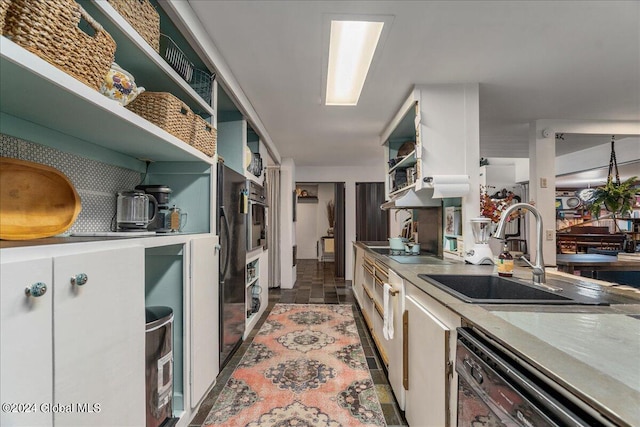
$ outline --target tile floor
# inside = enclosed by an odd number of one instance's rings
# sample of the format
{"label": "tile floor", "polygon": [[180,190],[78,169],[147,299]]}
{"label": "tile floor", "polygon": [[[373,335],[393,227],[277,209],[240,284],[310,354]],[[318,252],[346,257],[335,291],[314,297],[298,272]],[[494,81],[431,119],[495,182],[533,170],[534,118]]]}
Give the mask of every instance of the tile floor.
{"label": "tile floor", "polygon": [[216,399],[270,311],[276,303],[353,304],[356,323],[370,370],[388,427],[408,425],[398,407],[375,348],[372,344],[372,339],[361,315],[353,296],[350,282],[334,277],[334,264],[329,262],[323,263],[313,260],[298,260],[297,271],[297,279],[293,289],[270,289],[268,307],[256,326],[219,375],[215,385],[203,402],[198,413],[191,422],[190,427],[201,427]]}

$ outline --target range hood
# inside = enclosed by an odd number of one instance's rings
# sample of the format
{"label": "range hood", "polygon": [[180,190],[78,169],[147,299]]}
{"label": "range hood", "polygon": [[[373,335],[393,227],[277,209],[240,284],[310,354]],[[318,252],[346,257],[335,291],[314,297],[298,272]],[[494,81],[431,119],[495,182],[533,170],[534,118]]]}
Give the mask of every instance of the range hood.
{"label": "range hood", "polygon": [[469,183],[470,180],[468,175],[440,175],[424,178],[423,188],[417,189],[411,188],[406,191],[394,196],[379,207],[383,210],[399,208],[398,209],[433,207],[441,206],[441,199],[448,197],[462,197],[468,194],[470,186]]}
{"label": "range hood", "polygon": [[384,203],[379,207],[383,210],[398,208],[399,209],[412,208],[435,207],[441,206],[441,199],[435,198],[433,196],[433,189],[428,188],[417,191],[410,189],[403,193],[394,196],[389,200]]}

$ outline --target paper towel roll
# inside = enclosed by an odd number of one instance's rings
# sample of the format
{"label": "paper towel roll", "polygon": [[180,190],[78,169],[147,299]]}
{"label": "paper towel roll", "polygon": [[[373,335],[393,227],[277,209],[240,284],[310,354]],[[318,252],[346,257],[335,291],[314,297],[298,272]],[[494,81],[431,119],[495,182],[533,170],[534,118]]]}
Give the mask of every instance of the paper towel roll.
{"label": "paper towel roll", "polygon": [[468,175],[433,175],[431,182],[434,186],[440,184],[469,184],[470,179]]}
{"label": "paper towel roll", "polygon": [[468,175],[434,175],[431,181],[434,191],[433,198],[461,197],[468,194],[470,187],[469,183],[470,179]]}

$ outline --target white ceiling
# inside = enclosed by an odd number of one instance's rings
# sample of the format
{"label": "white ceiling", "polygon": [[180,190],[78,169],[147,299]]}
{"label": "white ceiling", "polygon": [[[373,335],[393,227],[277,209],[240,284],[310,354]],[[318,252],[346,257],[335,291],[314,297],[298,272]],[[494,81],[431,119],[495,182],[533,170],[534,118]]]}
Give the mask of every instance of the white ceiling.
{"label": "white ceiling", "polygon": [[[292,157],[298,166],[342,166],[379,164],[382,155],[379,136],[415,84],[480,82],[480,144],[482,157],[528,157],[528,122],[539,119],[636,120],[640,117],[640,1],[274,1],[189,1],[253,106],[282,157]],[[394,15],[384,46],[379,47],[358,105],[354,107],[330,107],[322,105],[327,29],[324,25],[328,14]]]}

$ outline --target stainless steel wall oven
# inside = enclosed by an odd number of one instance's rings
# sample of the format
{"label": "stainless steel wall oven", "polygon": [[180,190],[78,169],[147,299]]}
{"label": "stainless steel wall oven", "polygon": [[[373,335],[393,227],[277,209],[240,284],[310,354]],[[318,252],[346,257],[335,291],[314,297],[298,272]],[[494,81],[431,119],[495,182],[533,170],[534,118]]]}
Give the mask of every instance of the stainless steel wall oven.
{"label": "stainless steel wall oven", "polygon": [[266,210],[267,206],[266,199],[266,195],[264,187],[252,181],[247,181],[248,199],[247,238],[247,250],[250,251],[262,247],[266,248]]}

